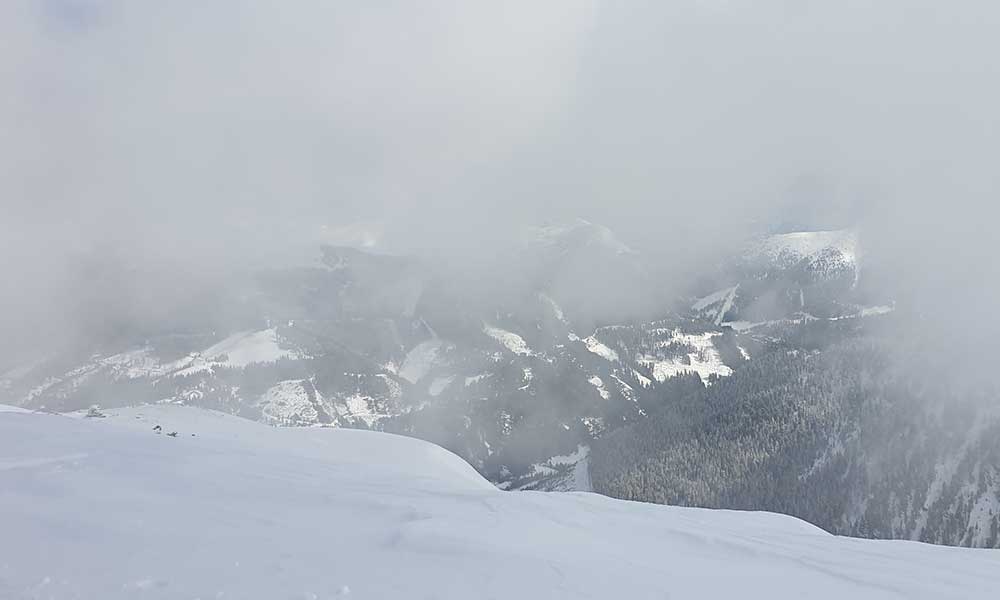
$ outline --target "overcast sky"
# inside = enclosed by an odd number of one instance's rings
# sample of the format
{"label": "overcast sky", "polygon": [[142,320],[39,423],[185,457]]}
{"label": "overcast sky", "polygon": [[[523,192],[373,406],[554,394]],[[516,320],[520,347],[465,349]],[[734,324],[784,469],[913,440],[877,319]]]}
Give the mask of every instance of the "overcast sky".
{"label": "overcast sky", "polygon": [[[396,248],[471,250],[516,225],[581,217],[607,224],[632,245],[679,260],[696,260],[724,241],[776,226],[865,226],[869,251],[944,265],[953,281],[997,281],[993,260],[973,262],[991,250],[999,184],[1000,4],[984,0],[877,0],[441,1],[5,0],[0,3],[0,233],[9,300],[43,297],[79,254],[95,247],[143,260],[193,265],[242,257],[267,258],[321,238],[322,232],[359,222],[377,223]],[[939,285],[917,276],[911,285]]]}

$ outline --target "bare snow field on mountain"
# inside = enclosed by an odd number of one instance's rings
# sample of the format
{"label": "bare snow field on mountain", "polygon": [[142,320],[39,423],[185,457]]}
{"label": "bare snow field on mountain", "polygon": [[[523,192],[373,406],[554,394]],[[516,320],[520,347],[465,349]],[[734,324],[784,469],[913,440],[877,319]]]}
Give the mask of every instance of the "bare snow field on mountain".
{"label": "bare snow field on mountain", "polygon": [[1000,588],[1000,552],[835,537],[794,518],[773,514],[670,507],[620,501],[585,493],[501,492],[459,458],[430,443],[386,434],[328,428],[280,429],[197,408],[161,405],[117,410],[102,419],[32,413],[17,409],[0,411],[0,599],[141,598],[145,599],[508,598],[988,598]]}

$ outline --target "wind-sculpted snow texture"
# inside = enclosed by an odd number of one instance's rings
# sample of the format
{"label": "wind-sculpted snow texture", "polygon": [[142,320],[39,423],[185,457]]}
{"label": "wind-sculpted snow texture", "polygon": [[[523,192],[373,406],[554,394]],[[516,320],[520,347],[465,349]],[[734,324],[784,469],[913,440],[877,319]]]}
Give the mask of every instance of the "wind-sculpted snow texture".
{"label": "wind-sculpted snow texture", "polygon": [[[632,598],[987,598],[1000,586],[1000,552],[939,547],[910,542],[881,542],[835,537],[796,519],[773,514],[668,507],[614,500],[591,494],[508,493],[497,490],[455,455],[425,442],[386,434],[335,429],[282,430],[193,407],[157,406],[108,412],[108,419],[88,419],[20,411],[0,412],[0,597],[12,599],[318,598]],[[178,436],[155,435],[153,425]]]}

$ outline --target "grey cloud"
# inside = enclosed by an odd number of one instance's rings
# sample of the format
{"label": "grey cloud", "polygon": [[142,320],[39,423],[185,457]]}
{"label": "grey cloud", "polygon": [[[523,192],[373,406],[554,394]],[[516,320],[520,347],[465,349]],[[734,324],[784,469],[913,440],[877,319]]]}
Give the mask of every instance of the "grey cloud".
{"label": "grey cloud", "polygon": [[460,255],[489,247],[518,225],[583,217],[606,225],[677,273],[696,271],[751,233],[781,222],[822,227],[860,221],[871,253],[910,290],[972,285],[979,299],[997,291],[995,270],[988,261],[964,273],[991,245],[987,226],[996,220],[999,8],[987,1],[788,2],[784,0],[635,2],[187,2],[69,0],[42,2],[13,0],[0,7],[1,69],[0,127],[6,134],[0,150],[0,249],[8,260],[4,313],[58,306],[60,286],[82,256],[104,247],[134,263],[191,271],[210,263],[279,261],[308,254],[326,231],[364,221],[377,223],[397,248]]}

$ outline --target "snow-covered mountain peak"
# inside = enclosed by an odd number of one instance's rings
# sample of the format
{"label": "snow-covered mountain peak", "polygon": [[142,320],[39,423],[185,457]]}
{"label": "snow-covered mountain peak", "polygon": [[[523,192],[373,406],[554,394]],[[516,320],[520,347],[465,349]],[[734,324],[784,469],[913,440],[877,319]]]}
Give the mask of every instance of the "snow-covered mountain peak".
{"label": "snow-covered mountain peak", "polygon": [[745,259],[751,263],[770,269],[800,269],[824,278],[835,277],[846,274],[857,276],[859,270],[861,254],[858,232],[854,229],[844,229],[825,231],[803,231],[771,235],[766,237],[751,245],[745,253]]}
{"label": "snow-covered mountain peak", "polygon": [[801,231],[768,236],[752,247],[749,253],[750,257],[761,257],[775,262],[783,266],[792,266],[804,260],[817,260],[823,256],[835,252],[839,254],[844,261],[854,264],[858,261],[860,251],[857,231],[852,229],[825,231]]}

